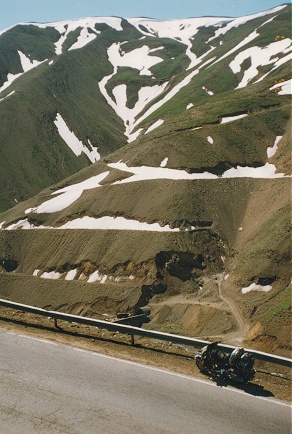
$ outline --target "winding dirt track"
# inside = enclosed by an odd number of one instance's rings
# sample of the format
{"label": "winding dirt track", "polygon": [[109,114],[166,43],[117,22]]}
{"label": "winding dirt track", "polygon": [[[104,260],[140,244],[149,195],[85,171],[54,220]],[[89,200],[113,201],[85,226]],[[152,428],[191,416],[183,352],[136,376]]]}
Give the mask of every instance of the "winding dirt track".
{"label": "winding dirt track", "polygon": [[241,344],[247,333],[249,328],[249,324],[242,315],[235,303],[229,297],[224,294],[224,273],[218,276],[218,289],[219,295],[223,302],[224,302],[229,306],[230,310],[234,317],[237,323],[237,330],[228,334],[228,341],[237,345]]}
{"label": "winding dirt track", "polygon": [[198,299],[193,299],[181,294],[173,296],[167,299],[154,304],[155,307],[168,305],[169,306],[173,306],[178,304],[187,305],[198,305],[212,308],[223,311],[228,311],[234,318],[234,322],[236,329],[232,331],[223,334],[213,335],[208,334],[209,338],[220,340],[224,340],[224,341],[234,345],[241,345],[249,329],[250,325],[243,316],[234,301],[224,293],[224,273],[213,276],[213,280],[216,284],[218,288],[219,301],[205,301]]}

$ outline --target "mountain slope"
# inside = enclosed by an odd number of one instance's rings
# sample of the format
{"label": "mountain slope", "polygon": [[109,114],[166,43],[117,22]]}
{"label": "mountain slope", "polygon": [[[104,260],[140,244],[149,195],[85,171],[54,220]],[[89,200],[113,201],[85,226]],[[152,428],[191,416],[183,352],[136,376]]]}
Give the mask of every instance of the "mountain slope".
{"label": "mountain slope", "polygon": [[[214,124],[224,115],[259,111],[263,108],[281,106],[285,96],[280,99],[268,89],[278,80],[288,78],[289,70],[289,6],[281,6],[263,13],[237,19],[225,18],[199,18],[166,22],[146,19],[94,18],[59,23],[18,25],[0,33],[0,100],[1,176],[5,187],[2,191],[1,208],[3,210],[73,173],[125,145],[127,139],[132,142],[136,138],[146,141],[148,149],[152,134],[144,136],[148,126],[154,128],[164,123],[160,130],[166,142],[170,131],[178,129],[183,140],[182,129],[190,130],[207,123]],[[234,89],[250,82],[261,80],[267,73],[266,80],[257,85],[261,97],[255,100],[254,89],[248,91],[245,85],[239,98]],[[273,129],[276,135],[282,135],[284,120],[281,125],[275,125]],[[247,61],[250,53],[252,62],[262,57],[260,65],[250,66]],[[70,145],[70,131],[74,133],[77,149]],[[238,65],[238,56],[245,56],[242,65]],[[198,147],[203,138],[196,132]],[[60,135],[60,122],[66,131]],[[221,164],[213,154],[214,165]],[[197,109],[185,110],[194,103]],[[194,167],[199,168],[203,162],[199,160]],[[276,116],[287,117],[287,111]],[[239,157],[230,163],[240,163]],[[191,140],[186,132],[186,143]],[[283,34],[278,36],[279,25]],[[18,167],[16,178],[13,168]],[[243,138],[241,145],[245,147],[246,142]],[[214,93],[217,99],[214,105]]]}
{"label": "mountain slope", "polygon": [[[4,181],[2,210],[12,205],[15,199],[27,199],[1,214],[1,257],[3,272],[0,276],[5,294],[19,301],[76,312],[95,316],[109,311],[113,314],[123,309],[133,313],[151,301],[152,318],[148,326],[198,335],[215,331],[232,334],[238,325],[220,295],[219,278],[227,296],[237,304],[251,330],[259,323],[258,333],[247,335],[260,342],[278,324],[274,331],[278,347],[286,347],[289,337],[281,335],[281,326],[287,327],[287,289],[290,283],[289,264],[291,108],[291,41],[290,28],[291,6],[284,5],[260,14],[238,18],[201,18],[165,22],[149,19],[95,18],[70,22],[16,26],[0,34],[0,41],[12,53],[1,72],[0,122],[1,152],[1,175]],[[178,306],[168,307],[166,317],[160,302],[181,293],[197,305],[194,321],[186,320]],[[43,35],[33,49],[31,36]],[[47,294],[45,279],[51,279],[51,296]],[[273,311],[282,312],[283,322],[277,322]],[[210,317],[215,323],[209,327]]]}

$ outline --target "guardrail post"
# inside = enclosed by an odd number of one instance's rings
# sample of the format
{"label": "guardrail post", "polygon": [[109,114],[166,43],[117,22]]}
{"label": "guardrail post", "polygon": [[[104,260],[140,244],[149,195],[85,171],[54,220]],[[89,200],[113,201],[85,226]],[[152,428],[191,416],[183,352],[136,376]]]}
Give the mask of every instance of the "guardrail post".
{"label": "guardrail post", "polygon": [[134,336],[135,335],[131,334],[131,345],[134,345],[135,344],[134,340]]}
{"label": "guardrail post", "polygon": [[58,318],[54,318],[54,324],[55,328],[58,328],[57,319]]}

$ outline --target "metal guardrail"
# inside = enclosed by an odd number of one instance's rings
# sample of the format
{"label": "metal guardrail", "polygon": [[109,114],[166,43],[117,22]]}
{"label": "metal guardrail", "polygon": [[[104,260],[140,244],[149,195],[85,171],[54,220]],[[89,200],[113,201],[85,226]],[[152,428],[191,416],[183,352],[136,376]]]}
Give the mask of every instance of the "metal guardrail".
{"label": "metal guardrail", "polygon": [[[27,305],[13,302],[6,300],[0,299],[0,306],[6,307],[43,316],[54,319],[56,327],[57,325],[57,320],[67,321],[105,329],[109,331],[118,332],[132,336],[132,344],[134,344],[134,336],[140,336],[158,340],[171,342],[175,344],[179,344],[198,348],[202,348],[208,344],[208,341],[172,334],[165,333],[157,331],[147,330],[137,327],[116,323],[79,316],[69,314],[55,311],[51,311]],[[292,359],[263,352],[250,349],[245,349],[250,353],[258,360],[280,365],[288,367],[292,367]],[[236,347],[219,343],[219,345],[222,350],[228,353],[232,352]]]}

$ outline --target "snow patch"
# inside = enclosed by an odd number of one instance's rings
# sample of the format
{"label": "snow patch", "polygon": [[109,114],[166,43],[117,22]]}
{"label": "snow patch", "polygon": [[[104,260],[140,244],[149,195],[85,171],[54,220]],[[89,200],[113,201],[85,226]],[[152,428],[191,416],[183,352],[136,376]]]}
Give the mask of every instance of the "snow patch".
{"label": "snow patch", "polygon": [[32,60],[23,53],[21,51],[17,51],[19,55],[21,64],[22,66],[23,72],[22,72],[15,74],[8,73],[7,75],[7,79],[0,88],[0,93],[7,88],[18,78],[26,72],[36,67],[40,64],[46,61],[47,59],[43,61]]}
{"label": "snow patch", "polygon": [[86,217],[79,218],[72,220],[61,226],[57,229],[88,229],[111,230],[130,230],[137,231],[172,232],[177,232],[181,230],[178,228],[170,228],[170,225],[161,226],[157,223],[152,223],[140,222],[136,220],[127,219],[123,217],[115,217],[105,216],[100,218],[96,218],[85,216]]}
{"label": "snow patch", "polygon": [[222,124],[234,121],[245,117],[249,115],[247,114],[240,114],[242,115],[230,116],[224,117],[222,118],[220,123]]}
{"label": "snow patch", "polygon": [[98,175],[94,176],[79,183],[68,186],[56,191],[51,194],[54,195],[58,195],[57,197],[48,200],[44,202],[40,205],[34,208],[30,208],[25,211],[25,214],[32,213],[52,213],[56,212],[61,211],[76,201],[82,194],[84,190],[92,189],[96,188],[101,187],[100,183],[104,180],[109,173],[109,170]]}
{"label": "snow patch", "polygon": [[272,286],[270,285],[265,285],[265,286],[254,284],[256,283],[252,283],[250,286],[242,288],[241,290],[242,294],[245,294],[251,291],[260,291],[267,292],[271,290],[272,288]]}
{"label": "snow patch", "polygon": [[213,138],[210,136],[208,136],[207,139],[210,144],[213,144],[214,142]]}
{"label": "snow patch", "polygon": [[212,96],[215,94],[213,92],[209,90],[204,86],[202,88],[208,95]]}
{"label": "snow patch", "polygon": [[242,48],[245,45],[250,42],[258,36],[259,36],[259,33],[255,30],[243,40],[233,48],[218,59],[208,67],[208,68],[214,65],[230,55],[235,52]]}
{"label": "snow patch", "polygon": [[49,279],[55,279],[53,280],[59,279],[62,275],[63,274],[58,272],[53,271],[49,272],[45,272],[39,277]]}
{"label": "snow patch", "polygon": [[100,274],[98,270],[94,271],[89,277],[87,281],[88,283],[92,283],[98,281],[101,283],[105,283],[105,280],[106,282],[108,276]]}
{"label": "snow patch", "polygon": [[68,272],[67,273],[65,277],[65,280],[74,280],[74,277],[75,279],[77,273],[77,269],[73,269]]}
{"label": "snow patch", "polygon": [[138,129],[136,132],[133,133],[129,133],[128,135],[128,139],[127,142],[130,143],[136,140],[136,138],[140,135],[143,130],[143,128]]}
{"label": "snow patch", "polygon": [[290,53],[286,56],[276,59],[276,61],[273,68],[261,77],[256,81],[253,83],[257,83],[263,80],[270,74],[274,71],[280,66],[287,62],[290,62],[291,60],[291,48],[287,48],[289,49],[283,51],[283,54],[285,54],[289,52]]}
{"label": "snow patch", "polygon": [[33,273],[33,276],[37,276],[40,271],[39,269],[35,269]]}
{"label": "snow patch", "polygon": [[[258,67],[267,65],[274,64],[280,59],[275,56],[291,46],[292,39],[286,37],[285,39],[274,42],[265,47],[261,47],[255,46],[249,48],[239,53],[233,60],[229,65],[232,70],[234,74],[241,72],[241,66],[243,62],[247,59],[251,59],[251,65],[248,69],[244,71],[243,77],[241,81],[236,88],[237,89],[247,86],[249,82],[253,79],[259,74]],[[290,58],[291,61],[291,55]]]}
{"label": "snow patch", "polygon": [[[109,81],[118,71],[118,66],[127,66],[138,69],[141,74],[151,75],[150,67],[164,60],[160,58],[148,55],[157,49],[152,50],[146,45],[140,48],[127,53],[123,52],[120,47],[121,43],[116,43],[111,45],[108,50],[109,61],[113,65],[114,69],[112,74],[103,78],[99,83],[100,90],[110,106],[114,109],[117,115],[124,121],[125,129],[125,134],[128,138],[128,142],[135,140],[142,130],[138,130],[134,133],[132,133],[139,124],[151,114],[168,101],[184,87],[188,85],[194,76],[199,73],[199,69],[193,71],[188,75],[179,83],[172,88],[162,99],[151,106],[141,117],[137,119],[138,114],[141,113],[147,104],[162,93],[168,84],[168,81],[163,84],[150,87],[149,86],[141,88],[138,94],[138,101],[133,109],[127,108],[127,88],[125,84],[118,85],[112,91],[114,99],[107,93],[106,86]],[[209,63],[213,59],[209,59],[205,64]]]}
{"label": "snow patch", "polygon": [[7,98],[16,92],[14,91],[10,92],[9,94],[2,98],[0,98],[0,102],[1,101]]}
{"label": "snow patch", "polygon": [[164,38],[170,38],[187,46],[186,53],[190,60],[190,64],[187,69],[191,69],[203,60],[202,59],[215,47],[211,47],[209,51],[199,58],[192,52],[192,44],[193,36],[198,32],[200,27],[209,26],[219,26],[234,20],[231,18],[205,17],[195,18],[173,20],[163,20],[136,18],[132,18],[128,19],[128,22],[133,25],[143,34],[149,37],[150,36]]}
{"label": "snow patch", "polygon": [[226,34],[229,30],[235,27],[237,27],[248,22],[248,21],[274,13],[276,13],[280,11],[288,5],[282,5],[266,11],[251,15],[249,15],[237,18],[230,20],[228,24],[225,26],[218,29],[215,33],[215,35],[208,40],[207,43],[221,35],[222,35]]}
{"label": "snow patch", "polygon": [[172,180],[181,179],[215,179],[218,177],[215,175],[207,172],[201,173],[195,173],[191,174],[185,171],[186,170],[171,169],[163,167],[139,166],[140,167],[128,167],[125,163],[120,162],[116,163],[109,163],[108,166],[116,169],[132,173],[134,175],[120,181],[116,181],[113,185],[132,182],[157,179],[174,179]]}
{"label": "snow patch", "polygon": [[43,229],[47,227],[41,226],[34,226],[34,225],[29,223],[28,220],[29,219],[22,219],[17,222],[10,225],[5,229],[7,230],[24,229]]}
{"label": "snow patch", "polygon": [[[143,121],[145,119],[151,114],[163,105],[168,101],[181,90],[181,89],[189,84],[194,76],[199,73],[199,70],[195,70],[189,74],[179,83],[172,88],[161,100],[154,104],[137,120],[136,119],[135,125],[137,125]],[[168,84],[167,82],[166,85]]]}
{"label": "snow patch", "polygon": [[160,162],[160,167],[166,167],[168,161],[168,157],[167,157],[163,160],[162,160],[161,164]]}
{"label": "snow patch", "polygon": [[[282,89],[278,92],[278,95],[292,95],[292,79],[286,81],[279,83],[278,83],[271,87],[270,90],[273,90],[278,88]],[[290,55],[290,59],[291,61],[291,57]]]}
{"label": "snow patch", "polygon": [[[218,176],[208,172],[200,173],[189,173],[184,170],[173,169],[162,167],[141,166],[135,167],[128,167],[124,162],[119,162],[117,163],[108,163],[108,166],[123,171],[128,172],[133,174],[133,176],[113,183],[113,185],[141,181],[157,179],[187,180],[200,179],[218,179]],[[243,167],[239,166],[227,170],[222,174],[222,178],[238,178],[242,177],[261,178],[271,178],[286,177],[283,173],[276,174],[276,167],[272,164],[267,163],[263,166],[254,168],[252,167]]]}
{"label": "snow patch", "polygon": [[150,49],[146,44],[141,47],[128,52],[124,52],[121,48],[121,43],[115,43],[110,46],[108,50],[108,54],[109,60],[114,67],[130,67],[136,69],[140,71],[139,75],[147,75],[151,76],[152,74],[150,70],[151,67],[163,61],[164,60],[160,57],[149,55],[156,50],[157,49]]}
{"label": "snow patch", "polygon": [[81,31],[79,36],[77,40],[71,47],[71,49],[76,49],[84,47],[88,43],[95,39],[100,32],[95,29],[95,24],[106,24],[114,29],[118,31],[122,31],[123,29],[121,25],[121,18],[111,17],[94,17],[90,18],[86,18],[69,21],[62,21],[43,24],[37,23],[31,23],[40,28],[44,28],[51,27],[55,28],[61,35],[60,39],[55,43],[55,53],[59,55],[62,54],[62,47],[68,36],[72,32],[76,30],[81,27]]}
{"label": "snow patch", "polygon": [[[113,44],[108,50],[108,54],[109,60],[114,67],[113,73],[108,76],[106,76],[98,83],[100,91],[105,98],[107,102],[114,110],[119,117],[124,121],[125,129],[125,134],[128,138],[128,142],[131,142],[137,138],[142,131],[142,128],[133,133],[136,126],[135,119],[138,114],[142,111],[147,104],[162,93],[169,82],[164,83],[161,85],[145,86],[140,89],[138,93],[138,100],[133,108],[129,109],[127,106],[127,88],[125,84],[117,85],[112,91],[114,98],[113,100],[108,93],[106,87],[109,81],[118,71],[118,66],[127,66],[134,67],[135,61],[131,60],[131,56],[127,57],[126,65],[121,65],[119,61],[122,57],[119,51],[117,56],[117,50],[119,50],[119,44]],[[145,66],[142,65],[142,58],[139,61],[139,67],[145,70]],[[138,66],[138,62],[136,62],[136,66]],[[149,47],[145,46],[150,51]]]}
{"label": "snow patch", "polygon": [[237,178],[241,177],[260,178],[275,178],[284,177],[284,173],[280,173],[276,174],[276,169],[275,165],[267,163],[263,166],[255,168],[251,167],[244,167],[238,166],[234,168],[229,169],[223,173],[222,178]]}
{"label": "snow patch", "polygon": [[193,107],[194,105],[195,104],[191,103],[189,104],[188,104],[186,108],[187,110]]}
{"label": "snow patch", "polygon": [[19,55],[21,64],[23,69],[23,72],[26,72],[34,68],[40,64],[46,61],[47,59],[43,61],[31,60],[30,59],[30,58],[20,51],[17,51]]}
{"label": "snow patch", "polygon": [[56,126],[59,134],[67,145],[72,151],[76,156],[80,156],[83,152],[87,156],[89,160],[93,163],[100,159],[100,154],[97,152],[97,148],[92,146],[89,140],[88,141],[91,148],[91,151],[84,145],[68,127],[66,123],[62,117],[58,112],[54,123]]}
{"label": "snow patch", "polygon": [[164,120],[160,119],[158,120],[146,130],[144,134],[147,134],[160,126],[164,123]]}
{"label": "snow patch", "polygon": [[278,148],[278,144],[282,137],[283,136],[276,136],[276,137],[273,147],[268,147],[267,150],[267,157],[270,158],[275,154]]}
{"label": "snow patch", "polygon": [[68,51],[82,48],[83,47],[96,38],[97,34],[99,34],[102,32],[94,30],[96,31],[94,32],[89,32],[87,27],[84,27],[81,31],[76,42],[70,47]]}

